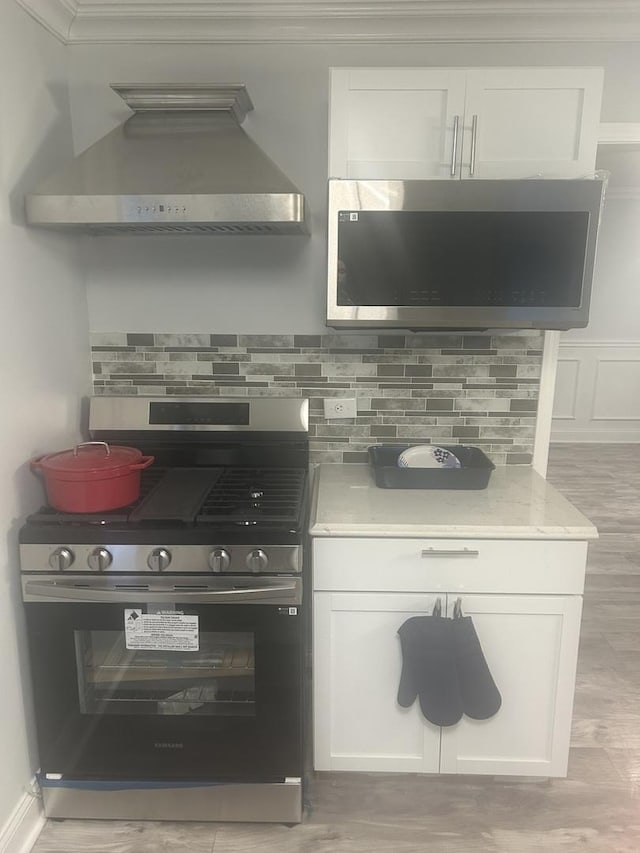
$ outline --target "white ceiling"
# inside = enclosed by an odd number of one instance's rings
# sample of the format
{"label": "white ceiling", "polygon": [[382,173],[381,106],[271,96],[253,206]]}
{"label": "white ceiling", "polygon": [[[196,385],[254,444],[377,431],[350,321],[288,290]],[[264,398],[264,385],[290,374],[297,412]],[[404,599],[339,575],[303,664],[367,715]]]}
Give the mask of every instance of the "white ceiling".
{"label": "white ceiling", "polygon": [[156,43],[311,42],[520,42],[524,41],[579,42],[640,42],[640,0],[137,0],[15,0],[65,44],[135,42]]}

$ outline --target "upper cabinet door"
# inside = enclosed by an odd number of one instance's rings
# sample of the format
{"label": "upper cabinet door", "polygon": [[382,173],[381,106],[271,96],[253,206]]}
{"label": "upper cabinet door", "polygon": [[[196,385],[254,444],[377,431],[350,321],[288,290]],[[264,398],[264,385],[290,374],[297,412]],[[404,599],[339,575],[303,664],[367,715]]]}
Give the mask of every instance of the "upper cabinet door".
{"label": "upper cabinet door", "polygon": [[449,69],[394,68],[363,68],[359,69],[333,69],[331,75],[329,177],[359,179],[448,179],[459,177],[466,76],[465,70]]}
{"label": "upper cabinet door", "polygon": [[596,68],[506,68],[469,70],[467,78],[461,178],[480,178],[577,177],[594,170],[599,125],[603,78],[603,70]]}

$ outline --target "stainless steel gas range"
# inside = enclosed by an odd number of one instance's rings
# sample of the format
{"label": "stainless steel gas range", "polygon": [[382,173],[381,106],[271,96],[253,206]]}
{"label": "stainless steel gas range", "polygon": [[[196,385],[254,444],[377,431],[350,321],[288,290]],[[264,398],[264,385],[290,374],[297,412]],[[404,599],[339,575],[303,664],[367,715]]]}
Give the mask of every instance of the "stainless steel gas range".
{"label": "stainless steel gas range", "polygon": [[301,817],[303,762],[303,690],[305,538],[308,499],[308,400],[286,398],[192,398],[96,397],[90,401],[90,433],[93,440],[136,447],[156,458],[153,466],[142,472],[141,497],[130,506],[102,513],[68,514],[46,507],[28,518],[20,532],[22,586],[28,632],[40,760],[39,778],[47,816],[137,819],[299,821]]}

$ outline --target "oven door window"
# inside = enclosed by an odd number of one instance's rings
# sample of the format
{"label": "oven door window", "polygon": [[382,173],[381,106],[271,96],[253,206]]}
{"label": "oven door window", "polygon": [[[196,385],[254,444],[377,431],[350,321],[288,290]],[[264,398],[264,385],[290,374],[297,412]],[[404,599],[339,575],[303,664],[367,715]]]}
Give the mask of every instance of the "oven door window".
{"label": "oven door window", "polygon": [[256,716],[255,655],[255,637],[253,633],[207,631],[199,633],[198,650],[127,649],[125,634],[120,631],[74,631],[79,706],[81,714],[114,714],[234,716]]}

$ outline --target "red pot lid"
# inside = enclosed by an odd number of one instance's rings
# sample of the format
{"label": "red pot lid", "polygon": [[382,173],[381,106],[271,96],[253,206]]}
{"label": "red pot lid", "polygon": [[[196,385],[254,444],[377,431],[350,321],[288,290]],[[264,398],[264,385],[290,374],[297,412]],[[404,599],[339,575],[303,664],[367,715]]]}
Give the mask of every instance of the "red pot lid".
{"label": "red pot lid", "polygon": [[115,474],[120,470],[125,474],[127,468],[132,464],[140,461],[142,455],[141,451],[135,448],[123,446],[111,446],[104,442],[89,442],[75,446],[75,448],[48,455],[38,461],[38,465],[46,471],[80,477],[90,475],[103,476],[107,474]]}

